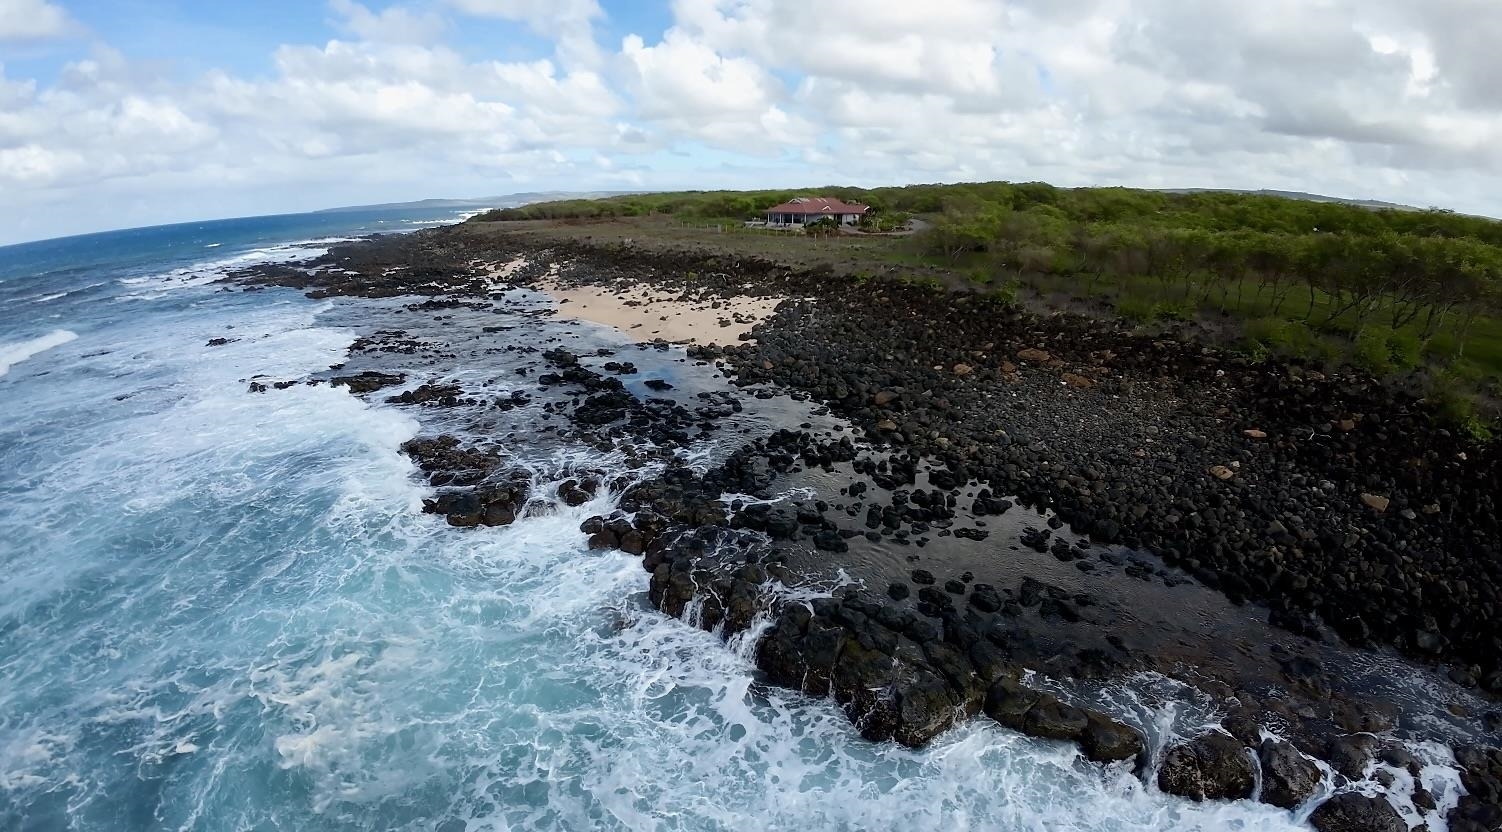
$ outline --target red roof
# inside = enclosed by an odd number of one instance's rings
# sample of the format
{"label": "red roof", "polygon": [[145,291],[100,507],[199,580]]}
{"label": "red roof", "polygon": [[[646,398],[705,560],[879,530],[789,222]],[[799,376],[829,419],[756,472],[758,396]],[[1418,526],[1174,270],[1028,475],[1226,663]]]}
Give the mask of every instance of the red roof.
{"label": "red roof", "polygon": [[767,209],[764,213],[808,215],[823,215],[864,214],[869,210],[868,206],[857,203],[846,203],[834,198],[820,197],[798,197],[790,201]]}

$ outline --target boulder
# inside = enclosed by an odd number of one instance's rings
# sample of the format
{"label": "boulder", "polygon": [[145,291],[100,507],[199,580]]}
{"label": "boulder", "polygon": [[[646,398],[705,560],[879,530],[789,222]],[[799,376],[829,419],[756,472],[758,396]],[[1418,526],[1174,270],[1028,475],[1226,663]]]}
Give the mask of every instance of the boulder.
{"label": "boulder", "polygon": [[1163,792],[1199,800],[1245,799],[1252,794],[1255,777],[1253,763],[1247,750],[1235,739],[1224,733],[1212,732],[1200,736],[1192,741],[1169,749],[1159,769],[1158,786]]}
{"label": "boulder", "polygon": [[1023,732],[1029,735],[1046,739],[1075,741],[1079,739],[1090,724],[1088,716],[1084,710],[1059,700],[1045,693],[1023,717]]}
{"label": "boulder", "polygon": [[1021,685],[1018,680],[1009,676],[1004,676],[996,680],[988,691],[983,703],[983,711],[998,723],[1006,727],[1021,731],[1028,712],[1043,694]]}
{"label": "boulder", "polygon": [[813,537],[814,546],[819,550],[838,553],[848,551],[849,545],[837,530],[824,530],[816,533]]}
{"label": "boulder", "polygon": [[1389,508],[1390,500],[1387,496],[1376,495],[1368,493],[1362,493],[1360,496],[1361,502],[1377,513],[1383,513]]}
{"label": "boulder", "polygon": [[947,683],[938,676],[924,670],[915,670],[899,679],[893,686],[897,700],[896,723],[892,738],[909,747],[921,747],[952,725],[956,714],[956,704]]}
{"label": "boulder", "polygon": [[1289,742],[1269,738],[1263,740],[1256,750],[1262,767],[1263,785],[1261,795],[1262,802],[1285,809],[1293,809],[1302,804],[1312,795],[1322,779],[1322,772],[1312,761],[1302,755]]}
{"label": "boulder", "polygon": [[351,393],[362,394],[378,391],[384,387],[397,385],[405,382],[407,376],[400,374],[390,374],[373,371],[367,371],[355,375],[334,377],[330,381],[331,386],[340,387],[346,387]]}
{"label": "boulder", "polygon": [[1354,792],[1345,792],[1334,796],[1316,809],[1310,817],[1310,824],[1320,832],[1407,832],[1408,825],[1389,801],[1382,797],[1370,797]]}
{"label": "boulder", "polygon": [[557,493],[560,500],[570,507],[578,507],[593,498],[593,484],[587,481],[582,484],[577,480],[569,479],[560,486]]}
{"label": "boulder", "polygon": [[1045,364],[1052,360],[1051,354],[1043,350],[1034,348],[1028,348],[1019,351],[1016,355],[1019,360],[1041,364]]}
{"label": "boulder", "polygon": [[1353,781],[1362,779],[1366,766],[1374,757],[1378,744],[1376,738],[1367,734],[1354,734],[1349,736],[1334,738],[1327,746],[1325,758],[1336,771]]}
{"label": "boulder", "polygon": [[503,526],[512,524],[516,518],[515,510],[512,503],[503,501],[497,501],[488,504],[485,508],[481,521],[485,526]]}
{"label": "boulder", "polygon": [[1095,762],[1108,763],[1135,758],[1142,754],[1145,748],[1145,742],[1141,733],[1101,714],[1090,712],[1088,725],[1078,740],[1086,757]]}

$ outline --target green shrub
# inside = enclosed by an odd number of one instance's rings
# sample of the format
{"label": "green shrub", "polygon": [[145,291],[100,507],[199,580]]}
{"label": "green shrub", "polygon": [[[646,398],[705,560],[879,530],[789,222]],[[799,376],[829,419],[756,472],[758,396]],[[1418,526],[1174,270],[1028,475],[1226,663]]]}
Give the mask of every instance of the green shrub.
{"label": "green shrub", "polygon": [[1452,360],[1460,354],[1460,342],[1456,335],[1450,332],[1442,332],[1435,335],[1428,343],[1423,346],[1423,354],[1428,357],[1444,361]]}
{"label": "green shrub", "polygon": [[1416,368],[1422,363],[1423,355],[1423,348],[1416,334],[1408,332],[1387,330],[1386,341],[1391,361],[1395,367],[1406,370]]}
{"label": "green shrub", "polygon": [[1464,432],[1475,440],[1482,442],[1491,441],[1494,437],[1491,427],[1479,413],[1475,396],[1469,383],[1452,371],[1443,371],[1431,377],[1426,392],[1426,398],[1436,410],[1443,421]]}
{"label": "green shrub", "polygon": [[1376,375],[1385,375],[1394,372],[1397,368],[1392,359],[1392,352],[1386,338],[1382,333],[1369,330],[1356,339],[1352,348],[1352,362],[1358,367]]}
{"label": "green shrub", "polygon": [[1115,309],[1118,315],[1127,320],[1140,324],[1148,322],[1155,318],[1157,310],[1157,304],[1148,299],[1129,295],[1118,298],[1115,304]]}
{"label": "green shrub", "polygon": [[1289,323],[1278,318],[1263,317],[1250,320],[1245,324],[1244,331],[1246,339],[1271,347],[1280,345],[1286,337],[1285,331]]}
{"label": "green shrub", "polygon": [[1018,303],[1018,286],[1014,282],[1005,281],[985,293],[986,297],[998,305],[1008,308],[1016,307]]}
{"label": "green shrub", "polygon": [[1194,317],[1195,307],[1193,303],[1184,299],[1169,301],[1163,301],[1155,305],[1153,317],[1160,320],[1189,321]]}
{"label": "green shrub", "polygon": [[1258,363],[1268,360],[1272,356],[1272,352],[1267,344],[1255,338],[1245,337],[1239,345],[1239,351],[1251,361]]}

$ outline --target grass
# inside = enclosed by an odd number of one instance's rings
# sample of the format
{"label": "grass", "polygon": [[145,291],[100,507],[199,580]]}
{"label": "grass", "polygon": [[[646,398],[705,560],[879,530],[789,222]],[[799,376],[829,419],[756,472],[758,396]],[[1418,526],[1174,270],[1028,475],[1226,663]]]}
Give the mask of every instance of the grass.
{"label": "grass", "polygon": [[1145,327],[1190,321],[1202,325],[1206,338],[1235,347],[1250,357],[1300,360],[1316,367],[1357,367],[1379,376],[1445,377],[1445,391],[1435,400],[1455,423],[1477,436],[1502,407],[1502,321],[1492,316],[1475,320],[1463,341],[1454,321],[1426,340],[1416,322],[1393,331],[1386,307],[1368,313],[1359,332],[1353,312],[1335,316],[1333,299],[1317,291],[1312,299],[1301,285],[1280,302],[1250,284],[1223,292],[1205,276],[1165,281],[1146,276],[1100,277],[1063,271],[1020,274],[999,255],[968,251],[954,260],[923,253],[915,238],[822,236],[747,228],[739,220],[655,216],[608,220],[516,222],[504,224],[508,233],[582,237],[601,242],[632,240],[633,245],[710,248],[728,255],[756,257],[803,267],[827,267],[862,282],[896,279],[931,288],[969,286],[1008,305],[1024,304],[1041,311],[1065,306],[1090,314],[1118,317]]}

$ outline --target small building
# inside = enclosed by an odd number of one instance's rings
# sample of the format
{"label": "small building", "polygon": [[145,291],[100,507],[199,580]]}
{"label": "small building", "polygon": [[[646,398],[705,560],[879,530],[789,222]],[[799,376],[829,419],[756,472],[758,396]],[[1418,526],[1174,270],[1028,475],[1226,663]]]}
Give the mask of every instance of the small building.
{"label": "small building", "polygon": [[802,226],[822,219],[829,218],[842,225],[855,225],[868,213],[870,207],[856,203],[846,203],[838,199],[826,197],[798,197],[784,203],[765,210],[766,222],[769,226]]}

